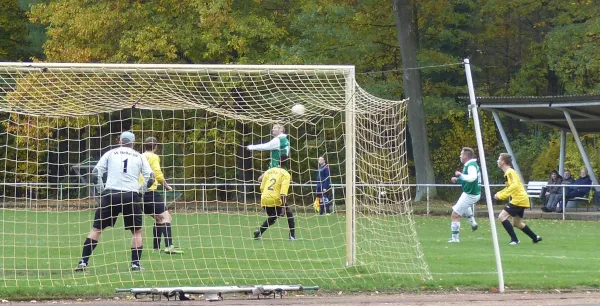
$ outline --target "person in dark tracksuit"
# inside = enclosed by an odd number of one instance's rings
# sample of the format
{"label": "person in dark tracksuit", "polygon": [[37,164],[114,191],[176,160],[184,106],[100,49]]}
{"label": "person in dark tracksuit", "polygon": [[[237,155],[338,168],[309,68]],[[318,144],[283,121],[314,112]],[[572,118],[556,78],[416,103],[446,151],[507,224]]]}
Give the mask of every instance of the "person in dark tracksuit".
{"label": "person in dark tracksuit", "polygon": [[319,200],[319,212],[321,216],[325,213],[329,214],[331,213],[330,202],[331,197],[330,194],[330,169],[325,158],[322,156],[318,158],[318,166],[316,180],[316,196]]}

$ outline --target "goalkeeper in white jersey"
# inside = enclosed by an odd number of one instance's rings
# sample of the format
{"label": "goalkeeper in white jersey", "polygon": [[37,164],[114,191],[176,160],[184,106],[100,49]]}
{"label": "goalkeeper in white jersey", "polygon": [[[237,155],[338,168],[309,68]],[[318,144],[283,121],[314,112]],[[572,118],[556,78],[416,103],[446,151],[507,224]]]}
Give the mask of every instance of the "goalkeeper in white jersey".
{"label": "goalkeeper in white jersey", "polygon": [[[101,196],[100,206],[96,209],[92,228],[87,236],[83,246],[82,257],[74,271],[82,271],[87,268],[89,259],[98,242],[103,230],[115,224],[119,214],[123,213],[125,229],[132,232],[131,251],[131,271],[138,271],[143,270],[140,263],[143,248],[142,241],[142,219],[143,213],[141,203],[141,196],[146,190],[149,183],[153,181],[153,173],[146,158],[132,148],[136,137],[130,132],[123,132],[120,137],[120,146],[105,153],[100,159],[93,171],[97,178],[97,188]],[[107,180],[105,185],[103,182],[103,174],[107,172]],[[140,175],[144,176],[141,187],[139,181]]]}
{"label": "goalkeeper in white jersey", "polygon": [[456,171],[455,176],[451,178],[452,183],[460,183],[462,188],[462,193],[456,204],[452,207],[453,211],[451,217],[451,239],[447,242],[454,243],[459,242],[460,220],[461,216],[467,216],[471,225],[472,230],[474,231],[478,229],[478,225],[475,220],[473,214],[472,206],[480,200],[481,194],[481,172],[476,160],[474,157],[474,149],[466,147],[461,150],[460,159],[464,166],[462,171]]}

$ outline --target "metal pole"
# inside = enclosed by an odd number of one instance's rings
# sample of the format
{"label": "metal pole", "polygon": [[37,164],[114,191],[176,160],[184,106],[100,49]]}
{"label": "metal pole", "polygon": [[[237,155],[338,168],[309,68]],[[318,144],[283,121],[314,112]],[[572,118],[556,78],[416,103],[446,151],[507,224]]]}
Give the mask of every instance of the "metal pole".
{"label": "metal pole", "polygon": [[243,190],[243,194],[244,192],[243,197],[244,207],[244,211],[247,212],[247,191],[246,184],[244,181]]}
{"label": "metal pole", "polygon": [[203,185],[201,189],[201,200],[202,212],[206,211],[205,210],[205,186]]}
{"label": "metal pole", "polygon": [[378,186],[378,192],[377,196],[378,200],[378,208],[381,213],[382,208],[381,207],[381,193],[382,191],[380,186]]}
{"label": "metal pole", "polygon": [[476,135],[481,166],[483,178],[483,182],[486,196],[486,200],[492,236],[495,257],[498,274],[498,288],[499,292],[503,293],[505,289],[504,286],[503,272],[497,235],[495,219],[491,197],[490,185],[485,157],[485,153],[483,145],[482,136],[477,108],[476,100],[469,59],[465,59],[464,62],[470,100],[470,109],[472,113]]}
{"label": "metal pole", "polygon": [[335,187],[333,186],[331,187],[332,193],[332,199],[330,199],[330,204],[329,204],[331,208],[331,213],[334,213],[335,211]]}
{"label": "metal pole", "polygon": [[563,222],[565,220],[566,202],[566,198],[565,191],[566,193],[565,186],[563,186],[562,189],[562,205],[563,203],[562,212],[562,218]]}
{"label": "metal pole", "polygon": [[427,206],[426,211],[426,215],[429,216],[430,210],[430,206],[429,189],[429,185],[427,185],[426,188],[426,200]]}
{"label": "metal pole", "polygon": [[354,69],[346,75],[346,90],[345,97],[346,101],[345,118],[345,129],[346,133],[345,137],[346,183],[346,192],[345,196],[346,208],[346,266],[351,266],[355,264],[356,247],[355,214],[355,185],[356,175],[355,160],[356,156],[355,143],[355,123],[356,119],[354,87]]}
{"label": "metal pole", "polygon": [[559,166],[559,171],[560,175],[564,175],[565,167],[566,146],[566,132],[565,130],[561,130],[560,147]]}
{"label": "metal pole", "polygon": [[[588,171],[588,175],[589,175],[594,185],[598,185],[598,181],[594,172],[593,168],[583,145],[570,115],[567,111],[564,111],[565,118],[566,118],[570,128],[572,134],[580,152],[581,156]],[[563,207],[563,213],[566,207],[567,206]]]}

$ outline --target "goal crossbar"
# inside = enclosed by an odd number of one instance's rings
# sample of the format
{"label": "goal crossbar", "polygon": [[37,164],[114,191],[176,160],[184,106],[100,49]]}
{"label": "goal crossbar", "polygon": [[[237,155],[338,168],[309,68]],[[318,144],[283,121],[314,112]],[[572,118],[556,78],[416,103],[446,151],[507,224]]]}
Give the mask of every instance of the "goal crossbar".
{"label": "goal crossbar", "polygon": [[0,62],[0,69],[15,70],[25,70],[51,68],[52,70],[59,71],[67,70],[71,71],[88,72],[102,70],[119,72],[122,71],[162,71],[175,70],[183,72],[196,72],[200,71],[215,72],[227,72],[246,73],[270,71],[275,71],[281,73],[295,73],[305,71],[317,71],[320,73],[326,73],[344,71],[348,71],[353,72],[355,68],[353,65],[246,65],[190,64],[114,64],[92,63],[35,63],[23,62],[19,63],[11,62]]}

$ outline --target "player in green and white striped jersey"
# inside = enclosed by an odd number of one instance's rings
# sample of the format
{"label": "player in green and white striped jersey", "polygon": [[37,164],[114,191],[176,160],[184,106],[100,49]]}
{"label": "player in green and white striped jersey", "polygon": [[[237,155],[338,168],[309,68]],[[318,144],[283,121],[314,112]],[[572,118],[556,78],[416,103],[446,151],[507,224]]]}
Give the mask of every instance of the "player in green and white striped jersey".
{"label": "player in green and white striped jersey", "polygon": [[459,242],[460,220],[461,216],[468,216],[473,232],[479,228],[473,216],[472,206],[480,200],[481,194],[481,172],[476,160],[474,157],[474,149],[466,147],[461,150],[460,159],[462,164],[464,164],[463,171],[455,171],[455,177],[451,178],[452,183],[460,183],[462,188],[462,193],[456,204],[452,207],[453,211],[451,217],[451,239],[447,242],[454,243]]}
{"label": "player in green and white striped jersey", "polygon": [[[272,133],[273,139],[267,143],[254,145],[248,145],[247,149],[251,151],[270,151],[271,160],[269,164],[269,169],[274,168],[279,166],[280,155],[285,155],[290,156],[290,143],[288,139],[288,135],[284,134],[284,127],[279,124],[274,124],[272,128]],[[261,180],[259,177],[259,181]]]}

